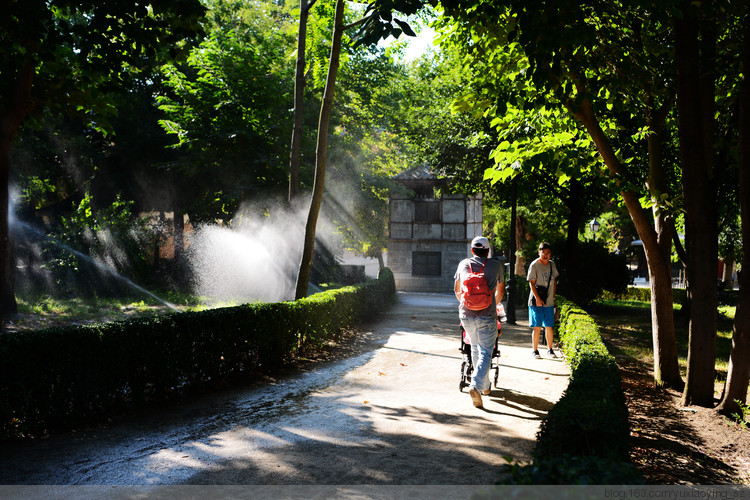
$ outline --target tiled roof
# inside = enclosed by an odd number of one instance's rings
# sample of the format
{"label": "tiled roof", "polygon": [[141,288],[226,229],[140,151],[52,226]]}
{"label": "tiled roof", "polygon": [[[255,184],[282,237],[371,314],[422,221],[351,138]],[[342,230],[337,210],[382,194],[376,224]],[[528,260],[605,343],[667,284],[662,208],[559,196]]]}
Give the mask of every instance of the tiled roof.
{"label": "tiled roof", "polygon": [[399,181],[408,180],[438,180],[438,177],[432,172],[430,168],[427,164],[424,164],[405,171],[394,176],[394,179]]}

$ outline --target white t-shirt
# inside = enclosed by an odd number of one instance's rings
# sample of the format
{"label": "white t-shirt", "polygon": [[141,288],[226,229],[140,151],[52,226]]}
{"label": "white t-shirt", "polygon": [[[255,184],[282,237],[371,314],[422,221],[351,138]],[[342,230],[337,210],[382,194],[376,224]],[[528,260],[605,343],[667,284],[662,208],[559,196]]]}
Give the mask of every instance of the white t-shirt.
{"label": "white t-shirt", "polygon": [[[553,261],[551,259],[547,266],[543,265],[540,259],[538,258],[530,264],[527,276],[527,281],[535,280],[536,286],[546,287],[550,288],[545,306],[550,307],[554,306],[554,293],[556,290],[556,280],[560,276]],[[529,307],[533,305],[534,294],[530,291],[528,302]]]}

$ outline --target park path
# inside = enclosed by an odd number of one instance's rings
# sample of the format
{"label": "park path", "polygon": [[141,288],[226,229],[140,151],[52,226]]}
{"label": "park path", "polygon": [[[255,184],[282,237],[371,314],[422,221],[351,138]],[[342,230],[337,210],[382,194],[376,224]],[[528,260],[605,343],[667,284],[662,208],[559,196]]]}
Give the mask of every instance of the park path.
{"label": "park path", "polygon": [[531,358],[530,332],[520,309],[518,326],[503,325],[499,384],[484,401],[484,409],[473,408],[468,392],[459,392],[460,362],[456,300],[452,295],[399,293],[399,303],[361,330],[348,356],[251,388],[228,391],[155,413],[138,415],[113,424],[29,442],[7,443],[0,446],[0,485],[487,485],[495,482],[506,456],[521,462],[529,460],[541,419],[559,398],[568,384],[569,368],[560,360]]}

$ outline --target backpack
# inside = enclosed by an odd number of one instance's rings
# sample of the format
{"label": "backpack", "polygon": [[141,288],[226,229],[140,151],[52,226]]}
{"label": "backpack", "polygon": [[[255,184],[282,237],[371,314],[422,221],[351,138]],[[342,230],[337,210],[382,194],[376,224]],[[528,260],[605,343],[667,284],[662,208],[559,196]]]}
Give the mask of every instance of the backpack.
{"label": "backpack", "polygon": [[492,294],[489,289],[488,284],[483,271],[487,261],[485,261],[478,273],[474,273],[471,267],[471,262],[469,262],[469,273],[464,279],[461,284],[461,302],[465,308],[474,311],[481,311],[491,306],[492,302]]}

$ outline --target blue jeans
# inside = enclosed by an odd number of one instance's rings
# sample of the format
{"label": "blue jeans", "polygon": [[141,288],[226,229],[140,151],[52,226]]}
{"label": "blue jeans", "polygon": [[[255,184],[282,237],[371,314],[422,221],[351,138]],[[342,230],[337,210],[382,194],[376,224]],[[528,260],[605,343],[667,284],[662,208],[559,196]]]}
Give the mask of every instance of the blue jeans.
{"label": "blue jeans", "polygon": [[473,317],[471,318],[463,318],[461,321],[470,340],[471,344],[471,356],[474,369],[469,389],[476,388],[480,391],[490,389],[489,369],[491,368],[492,356],[497,335],[497,320],[493,317]]}

